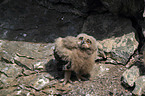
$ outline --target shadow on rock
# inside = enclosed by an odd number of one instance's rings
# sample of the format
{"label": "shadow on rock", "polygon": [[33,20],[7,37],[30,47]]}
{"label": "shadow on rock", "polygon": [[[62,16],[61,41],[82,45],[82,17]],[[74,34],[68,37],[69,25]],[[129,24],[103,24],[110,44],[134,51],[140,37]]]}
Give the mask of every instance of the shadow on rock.
{"label": "shadow on rock", "polygon": [[139,69],[140,75],[145,75],[145,66],[143,62],[138,61],[135,63],[135,67],[136,65]]}
{"label": "shadow on rock", "polygon": [[134,83],[132,87],[130,87],[130,85],[124,82],[123,79],[125,78],[121,77],[121,85],[127,90],[131,92],[131,90],[132,92],[135,87],[135,85]]}
{"label": "shadow on rock", "polygon": [[[55,59],[51,59],[46,65],[45,63],[45,69],[50,75],[54,77],[54,78],[60,80],[58,79],[63,79],[64,77],[64,71],[61,69],[60,71],[60,66],[57,65],[59,65]],[[76,76],[76,73],[72,71],[71,78],[72,81],[77,81],[78,80]],[[86,78],[86,80],[82,80],[82,81],[86,81],[87,80],[88,81],[90,77],[90,75],[88,74],[82,76]]]}
{"label": "shadow on rock", "polygon": [[51,59],[46,65],[45,63],[45,70],[56,79],[60,79],[63,78],[63,74],[64,72],[63,71],[59,71],[57,67],[57,61],[55,59]]}

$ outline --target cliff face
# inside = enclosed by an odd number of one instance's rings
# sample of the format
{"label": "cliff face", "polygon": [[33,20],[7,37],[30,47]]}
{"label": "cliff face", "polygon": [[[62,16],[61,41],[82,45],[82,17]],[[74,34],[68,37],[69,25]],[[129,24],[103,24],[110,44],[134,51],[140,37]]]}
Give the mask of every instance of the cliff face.
{"label": "cliff face", "polygon": [[[132,32],[134,28],[133,28],[129,18],[125,18],[131,16],[142,17],[143,7],[144,9],[143,3],[144,5],[143,0],[135,1],[130,0],[126,1],[118,0],[74,0],[30,0],[21,1],[17,0],[3,0],[0,5],[0,24],[1,24],[0,28],[1,34],[0,33],[0,38],[8,40],[24,41],[35,42],[53,42],[55,38],[59,37],[60,36],[64,37],[70,35],[76,36],[78,34],[82,32],[86,32],[91,35],[92,35],[98,39],[102,40],[109,37],[116,36],[121,36],[124,34]],[[121,17],[124,16],[126,17]],[[121,28],[116,28],[119,27]]]}
{"label": "cliff face", "polygon": [[[123,66],[127,63],[131,56],[137,48],[138,44],[137,39],[135,35],[136,29],[132,25],[132,23],[129,18],[133,16],[139,20],[139,24],[143,27],[142,28],[145,35],[145,23],[142,19],[145,13],[143,13],[144,1],[140,0],[100,0],[4,0],[0,2],[0,67],[0,93],[3,95],[40,95],[61,95],[63,94],[70,95],[122,95],[143,94],[144,90],[144,86],[141,86],[144,84],[144,77],[139,76],[145,74],[143,61],[141,59],[144,57],[136,57],[133,62],[129,62],[133,66],[137,66],[139,67],[125,68],[131,65]],[[57,69],[55,60],[53,54],[54,45],[54,41],[57,37],[74,36],[82,32],[84,32],[95,37],[98,43],[97,44],[99,50],[98,53],[103,51],[107,56],[107,60],[100,62],[97,61],[91,74],[92,75],[89,81],[78,82],[74,75],[72,79],[75,85],[68,84],[62,87],[63,72],[58,70]],[[137,87],[130,85],[131,90],[126,88],[130,83],[132,84],[136,83]],[[124,82],[123,87],[120,83],[121,77],[125,79],[121,81]],[[138,90],[138,85],[143,89],[140,93]],[[134,77],[134,73],[139,74]],[[130,78],[126,77],[130,74]],[[143,46],[142,51],[145,50]],[[141,84],[137,82],[142,82],[142,85]]]}

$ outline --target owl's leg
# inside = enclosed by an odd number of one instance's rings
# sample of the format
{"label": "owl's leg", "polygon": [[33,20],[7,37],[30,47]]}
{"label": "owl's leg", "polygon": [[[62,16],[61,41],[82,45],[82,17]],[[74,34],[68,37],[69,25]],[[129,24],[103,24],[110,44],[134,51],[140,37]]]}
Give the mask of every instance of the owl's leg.
{"label": "owl's leg", "polygon": [[71,75],[71,71],[65,71],[64,80],[64,84],[63,82],[64,86],[67,82],[73,83],[72,82],[70,79]]}
{"label": "owl's leg", "polygon": [[88,80],[88,79],[79,74],[76,74],[77,78],[79,81],[80,83],[82,78],[84,80]]}
{"label": "owl's leg", "polygon": [[71,66],[71,62],[68,62],[63,68],[63,70],[67,71],[65,70],[70,70]]}
{"label": "owl's leg", "polygon": [[68,62],[63,68],[64,72],[65,70],[64,79],[64,85],[69,81],[71,83],[73,82],[70,80],[71,74],[71,62]]}

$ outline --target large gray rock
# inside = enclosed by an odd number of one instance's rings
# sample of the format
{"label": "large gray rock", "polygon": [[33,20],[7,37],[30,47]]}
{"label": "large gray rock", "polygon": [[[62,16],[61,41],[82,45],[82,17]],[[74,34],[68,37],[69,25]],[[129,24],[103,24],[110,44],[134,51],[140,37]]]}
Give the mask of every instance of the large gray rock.
{"label": "large gray rock", "polygon": [[14,64],[9,64],[2,62],[0,62],[0,67],[1,65],[0,70],[0,74],[1,72],[0,77],[0,87],[5,87],[3,86],[7,87],[5,86],[9,87],[7,86],[17,85],[18,84],[16,80],[16,78],[20,76],[21,74],[22,76],[22,70],[18,65]]}
{"label": "large gray rock", "polygon": [[145,96],[145,76],[141,76],[138,78],[137,79],[135,82],[135,89],[131,92],[134,94],[138,96],[140,96],[144,94]]}
{"label": "large gray rock", "polygon": [[[30,59],[49,59],[46,57],[48,57],[53,54],[53,46],[55,45],[51,44],[39,44],[41,43],[34,44],[27,42],[24,43],[22,42],[10,41],[12,42],[8,41],[5,41],[1,40],[2,44],[1,45],[0,55],[1,55],[3,59],[7,60],[9,62],[14,63],[14,60],[23,60],[23,62],[25,62]],[[24,58],[28,60],[20,59],[23,58]],[[51,59],[53,58],[48,58]]]}
{"label": "large gray rock", "polygon": [[37,90],[41,90],[43,88],[47,86],[49,86],[49,83],[51,86],[51,79],[54,79],[51,75],[47,73],[43,73],[39,74],[36,73],[35,75],[29,75],[25,77],[20,77],[17,79],[19,83],[19,85],[24,85],[22,86],[28,87],[26,86],[32,87]]}
{"label": "large gray rock", "polygon": [[85,21],[82,29],[82,32],[84,32],[88,34],[92,35],[98,40],[104,40],[102,39],[110,38],[114,36],[115,37],[120,37],[124,35],[125,34],[132,33],[130,32],[135,32],[134,27],[133,29],[131,21],[125,18],[119,17],[117,17],[109,13],[110,14],[106,13],[105,14],[101,14],[89,15]]}
{"label": "large gray rock", "polygon": [[125,65],[130,57],[134,52],[136,49],[138,45],[138,43],[135,38],[135,34],[134,33],[130,33],[128,34],[123,35],[125,36],[119,37],[114,38],[116,37],[114,37],[106,39],[102,40],[104,41],[99,41],[98,48],[99,46],[99,48],[104,50],[107,56],[108,60],[107,62],[110,63],[108,62],[115,64],[121,64]]}
{"label": "large gray rock", "polygon": [[[50,74],[46,72],[46,66],[52,58],[53,60],[53,45],[55,44],[48,43],[50,44],[31,43],[26,42],[8,41],[1,40],[0,43],[0,54],[1,58],[0,65],[0,86],[3,90],[0,91],[2,94],[0,95],[6,95],[10,94],[15,95],[21,95],[26,94],[24,95],[30,94],[34,94],[34,92],[36,96],[37,92],[35,91],[43,89],[44,87],[51,86],[57,82],[54,81],[54,75]],[[52,71],[54,68],[54,63],[51,63],[51,67],[47,67],[47,71],[48,70]],[[56,74],[56,70],[55,70],[51,73]],[[37,94],[39,95],[43,94],[41,93],[42,94]]]}
{"label": "large gray rock", "polygon": [[[128,19],[122,19],[122,17],[118,18],[107,13],[107,14],[94,15],[94,17],[89,14],[89,7],[92,7],[92,4],[96,4],[94,5],[102,8],[102,7],[99,1],[100,0],[75,0],[77,1],[71,0],[29,0],[21,1],[17,0],[13,1],[14,0],[8,0],[9,2],[0,7],[3,10],[0,10],[0,32],[1,30],[0,38],[10,40],[30,41],[31,42],[53,42],[55,38],[59,37],[60,36],[64,37],[69,35],[73,35],[74,36],[81,32],[82,32],[86,30],[90,30],[89,34],[94,35],[98,34],[97,39],[100,38],[98,39],[109,38],[106,36],[110,35],[119,36],[125,33],[123,31],[124,30],[126,34],[126,28],[130,28],[132,30],[130,27],[130,23]],[[110,7],[105,7],[111,10],[116,10],[120,13],[120,10],[118,11],[119,8],[115,8],[120,4],[123,2],[126,4],[126,1],[116,0],[118,1],[108,0],[110,1],[104,0],[101,1],[103,2],[107,2],[102,4],[106,4]],[[135,4],[130,9],[137,11],[137,12],[140,11],[140,6],[144,3],[141,3],[143,0],[138,1],[134,3],[135,0],[130,4]],[[83,27],[84,22],[88,22],[89,18],[93,21],[91,25],[89,23],[89,26],[85,26]],[[117,31],[113,34],[112,35],[112,31],[117,30],[122,30],[121,32]],[[129,7],[128,5],[123,5],[126,6],[124,10],[128,8]],[[99,12],[95,9],[95,13]],[[94,25],[93,22],[98,22]],[[39,3],[42,6],[38,6]],[[96,28],[96,30],[92,29]],[[85,27],[87,28],[84,30]],[[37,5],[36,2],[38,3]]]}
{"label": "large gray rock", "polygon": [[[54,9],[58,7],[59,6],[61,7],[57,9],[63,10],[61,9],[68,10],[68,7],[62,8],[63,6],[61,4],[55,7],[55,6],[51,8],[51,3],[49,4],[48,2],[48,4],[50,8],[47,9],[43,8],[37,4],[36,5],[36,1],[33,3],[32,1],[28,0],[27,0],[24,2],[22,2],[18,0],[12,1],[14,0],[10,0],[9,3],[5,4],[5,6],[10,6],[5,9],[7,10],[1,10],[0,13],[1,14],[0,17],[0,32],[1,30],[0,38],[11,40],[29,41],[36,42],[53,42],[56,37],[62,36],[64,37],[68,35],[77,35],[81,30],[81,28],[83,24],[83,19],[76,15],[71,13],[71,12],[64,13]],[[0,6],[0,8],[4,9],[4,6]],[[3,14],[6,13],[8,14]],[[9,18],[10,20],[7,19]]]}
{"label": "large gray rock", "polygon": [[[136,50],[138,43],[135,38],[135,34],[132,32],[135,32],[134,28],[132,26],[131,22],[128,20],[124,18],[120,18],[113,16],[110,14],[105,14],[101,15],[92,15],[88,16],[87,20],[84,23],[82,30],[82,32],[84,32],[88,34],[92,35],[98,40],[100,44],[97,46],[106,52],[111,56],[108,57],[116,61],[111,62],[115,64],[115,63],[126,64],[126,63],[131,55],[133,54],[134,50]],[[103,18],[103,22],[102,20]]]}
{"label": "large gray rock", "polygon": [[122,76],[123,80],[123,83],[126,84],[126,87],[130,87],[128,86],[133,87],[134,85],[134,83],[138,78],[140,74],[139,73],[139,68],[136,67],[138,66],[135,66],[131,67],[131,68],[126,70],[123,74]]}
{"label": "large gray rock", "polygon": [[142,14],[144,7],[144,0],[137,0],[139,1],[135,0],[100,0],[103,4],[111,13],[119,15],[120,14],[126,16],[136,16],[140,17],[138,16],[142,17],[143,12]]}

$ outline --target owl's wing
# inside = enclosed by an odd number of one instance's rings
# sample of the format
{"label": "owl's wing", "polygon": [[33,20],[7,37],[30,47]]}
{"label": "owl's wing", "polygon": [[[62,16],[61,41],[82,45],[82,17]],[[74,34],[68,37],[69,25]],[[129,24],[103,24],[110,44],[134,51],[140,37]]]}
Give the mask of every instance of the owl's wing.
{"label": "owl's wing", "polygon": [[63,45],[69,50],[73,50],[73,49],[77,48],[77,41],[76,37],[68,36],[61,41],[63,41]]}
{"label": "owl's wing", "polygon": [[61,61],[59,60],[64,61],[70,61],[70,58],[72,57],[70,57],[72,53],[72,50],[76,48],[76,43],[75,39],[76,41],[75,37],[74,37],[69,36],[65,38],[61,38],[61,37],[56,39],[55,42],[55,44],[54,55],[57,61]]}

